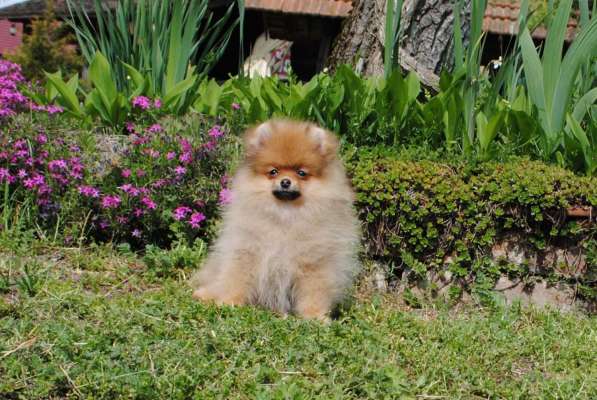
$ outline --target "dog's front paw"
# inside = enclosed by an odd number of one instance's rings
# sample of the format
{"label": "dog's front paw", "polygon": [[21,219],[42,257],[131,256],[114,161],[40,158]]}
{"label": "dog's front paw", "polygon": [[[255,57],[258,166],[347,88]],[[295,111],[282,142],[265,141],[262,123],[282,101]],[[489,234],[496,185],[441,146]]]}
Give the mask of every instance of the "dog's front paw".
{"label": "dog's front paw", "polygon": [[215,300],[214,296],[210,293],[208,289],[202,287],[197,289],[193,292],[192,296],[194,299],[206,302]]}
{"label": "dog's front paw", "polygon": [[233,296],[219,295],[214,293],[208,289],[204,287],[196,289],[193,293],[192,297],[200,301],[207,302],[212,302],[218,305],[238,306],[246,304],[244,300],[241,296]]}

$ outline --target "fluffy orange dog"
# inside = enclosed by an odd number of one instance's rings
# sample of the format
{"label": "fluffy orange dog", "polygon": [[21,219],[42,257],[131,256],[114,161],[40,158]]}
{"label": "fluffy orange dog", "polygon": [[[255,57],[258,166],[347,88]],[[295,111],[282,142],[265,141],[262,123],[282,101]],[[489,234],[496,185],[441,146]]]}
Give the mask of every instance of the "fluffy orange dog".
{"label": "fluffy orange dog", "polygon": [[359,242],[358,222],[352,207],[353,193],[341,162],[337,157],[338,141],[334,135],[310,123],[284,120],[271,120],[247,131],[245,138],[246,157],[235,176],[232,187],[232,202],[225,211],[222,229],[205,264],[191,280],[195,289],[193,296],[200,300],[233,305],[256,304],[284,314],[294,313],[306,318],[328,319],[331,310],[339,303],[352,283],[358,268],[356,253]]}

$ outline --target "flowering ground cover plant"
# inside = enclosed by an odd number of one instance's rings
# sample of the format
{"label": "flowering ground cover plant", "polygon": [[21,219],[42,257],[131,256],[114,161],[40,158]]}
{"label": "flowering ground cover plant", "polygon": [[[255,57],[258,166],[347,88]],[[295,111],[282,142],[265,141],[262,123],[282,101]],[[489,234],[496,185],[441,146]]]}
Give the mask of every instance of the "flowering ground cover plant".
{"label": "flowering ground cover plant", "polygon": [[[121,149],[108,160],[95,149],[89,148],[82,155],[81,146],[90,138],[83,135],[64,137],[54,137],[33,124],[27,128],[13,126],[0,133],[0,180],[4,193],[3,213],[4,219],[3,233],[7,233],[26,215],[31,217],[26,226],[37,227],[38,234],[54,232],[54,239],[70,244],[92,239],[104,241],[127,241],[135,247],[141,247],[148,243],[167,245],[175,239],[191,240],[208,235],[219,205],[229,201],[228,180],[225,174],[230,152],[237,141],[226,133],[227,129],[196,116],[191,116],[181,121],[164,120],[162,124],[127,124],[129,136],[110,137],[122,144]],[[98,149],[107,138],[100,136],[95,138]],[[95,167],[99,161],[101,168]]]}
{"label": "flowering ground cover plant", "polygon": [[0,118],[16,114],[21,111],[44,111],[50,114],[61,113],[63,108],[55,105],[40,105],[28,98],[20,89],[24,86],[32,86],[27,82],[22,74],[20,65],[4,60],[0,60]]}

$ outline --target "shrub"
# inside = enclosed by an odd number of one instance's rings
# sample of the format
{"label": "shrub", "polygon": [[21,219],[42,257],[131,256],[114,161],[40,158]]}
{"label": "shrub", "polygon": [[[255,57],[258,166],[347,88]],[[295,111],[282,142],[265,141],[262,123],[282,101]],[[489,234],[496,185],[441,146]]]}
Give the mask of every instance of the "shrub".
{"label": "shrub", "polygon": [[[209,236],[219,203],[226,200],[225,192],[227,181],[225,174],[237,139],[227,134],[227,129],[197,116],[191,116],[184,120],[164,120],[163,125],[155,124],[149,126],[129,124],[130,137],[116,136],[111,138],[124,147],[110,159],[100,157],[89,139],[94,140],[93,136],[81,134],[53,137],[49,134],[39,133],[36,126],[15,130],[9,129],[0,135],[0,183],[4,188],[4,210],[27,207],[32,218],[24,224],[38,235],[61,240],[68,244],[90,240],[128,242],[138,249],[148,243],[166,246],[176,239],[192,242],[195,238]],[[105,137],[97,136],[98,148],[109,142]],[[5,219],[4,233],[10,232],[12,220]],[[80,148],[84,146],[88,147],[84,153]]]}
{"label": "shrub", "polygon": [[47,0],[46,9],[41,19],[32,19],[31,34],[24,36],[22,45],[13,54],[9,54],[6,58],[21,65],[22,71],[26,78],[32,80],[43,80],[45,72],[55,72],[59,70],[69,75],[79,71],[83,66],[82,58],[77,54],[74,36],[67,31],[67,26],[55,18],[53,0]]}
{"label": "shrub", "polygon": [[61,107],[50,105],[38,105],[22,92],[31,84],[23,77],[20,65],[4,60],[0,60],[0,121],[5,119],[5,117],[13,115],[20,112],[29,111],[45,111],[51,114],[58,113],[62,111]]}
{"label": "shrub", "polygon": [[[529,245],[541,250],[549,244],[585,244],[596,238],[597,230],[594,223],[580,223],[566,218],[566,208],[578,205],[597,206],[597,179],[577,176],[567,170],[524,159],[501,164],[490,162],[472,166],[426,161],[403,161],[377,150],[364,150],[348,164],[357,195],[357,206],[365,226],[367,249],[370,255],[406,267],[423,276],[427,270],[448,270],[460,279],[467,279],[481,271],[486,274],[493,270],[497,274],[499,267],[486,265],[492,246],[501,238],[511,232],[522,233]],[[547,275],[559,273],[555,271],[544,271]]]}

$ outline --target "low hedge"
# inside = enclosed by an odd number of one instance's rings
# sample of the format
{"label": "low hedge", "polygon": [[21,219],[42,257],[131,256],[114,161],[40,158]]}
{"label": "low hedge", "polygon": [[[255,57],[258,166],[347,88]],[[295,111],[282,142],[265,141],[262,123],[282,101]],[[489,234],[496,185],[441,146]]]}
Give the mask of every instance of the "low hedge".
{"label": "low hedge", "polygon": [[586,268],[573,276],[552,265],[535,266],[532,273],[562,280],[572,280],[577,283],[586,297],[597,298],[594,282],[597,271],[597,229],[594,219],[572,219],[567,216],[567,209],[574,206],[597,206],[597,178],[578,176],[567,170],[539,162],[519,159],[504,163],[489,162],[476,165],[428,161],[405,161],[384,151],[364,150],[347,162],[357,196],[357,207],[364,224],[366,251],[370,257],[392,264],[398,271],[410,270],[413,276],[425,277],[428,271],[448,271],[463,282],[482,282],[491,287],[498,276],[505,272],[518,275],[530,273],[528,267],[495,261],[491,256],[491,248],[502,239],[514,234],[524,238],[524,244],[540,252],[551,246],[567,248],[579,245],[586,259]]}

